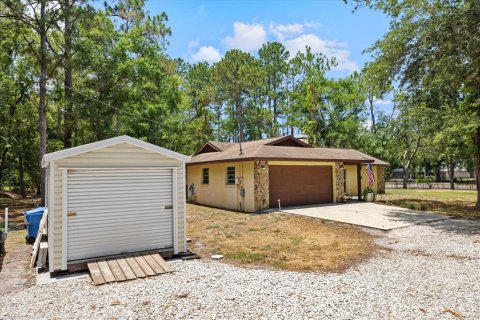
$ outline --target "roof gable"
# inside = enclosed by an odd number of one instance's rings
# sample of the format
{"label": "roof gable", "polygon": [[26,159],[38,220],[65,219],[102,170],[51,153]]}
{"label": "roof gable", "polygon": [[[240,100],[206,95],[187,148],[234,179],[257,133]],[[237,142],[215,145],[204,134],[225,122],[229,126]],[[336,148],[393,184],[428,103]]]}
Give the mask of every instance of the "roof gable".
{"label": "roof gable", "polygon": [[194,155],[194,156],[199,154],[215,152],[219,152],[224,151],[234,144],[234,143],[227,142],[211,141],[207,141]]}
{"label": "roof gable", "polygon": [[146,142],[125,135],[116,137],[83,145],[47,154],[42,158],[42,167],[46,167],[50,161],[54,161],[81,154],[100,149],[119,144],[124,143],[130,144],[156,153],[162,154],[175,159],[185,162],[190,161],[189,157],[171,150],[160,147],[150,143]]}
{"label": "roof gable", "polygon": [[264,145],[277,146],[297,147],[301,147],[312,148],[312,146],[295,137],[291,135],[289,135],[277,139],[268,143]]}
{"label": "roof gable", "polygon": [[219,148],[209,142],[205,143],[194,155],[196,155],[204,153],[217,152],[221,151]]}

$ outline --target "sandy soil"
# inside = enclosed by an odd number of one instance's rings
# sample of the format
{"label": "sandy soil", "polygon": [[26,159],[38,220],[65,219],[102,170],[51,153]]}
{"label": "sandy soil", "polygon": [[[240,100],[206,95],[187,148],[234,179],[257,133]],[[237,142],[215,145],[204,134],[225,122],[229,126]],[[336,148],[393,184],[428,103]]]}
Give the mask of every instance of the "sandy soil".
{"label": "sandy soil", "polygon": [[10,293],[20,291],[35,284],[35,269],[29,267],[32,246],[25,243],[25,230],[16,230],[18,231],[9,232],[6,242],[6,256],[0,256],[0,296]]}

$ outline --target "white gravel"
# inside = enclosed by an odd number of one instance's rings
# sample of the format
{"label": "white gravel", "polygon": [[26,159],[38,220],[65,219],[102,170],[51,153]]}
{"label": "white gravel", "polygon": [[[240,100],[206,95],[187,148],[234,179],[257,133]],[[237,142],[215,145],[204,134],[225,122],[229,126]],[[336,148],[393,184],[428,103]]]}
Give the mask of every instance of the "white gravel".
{"label": "white gravel", "polygon": [[219,319],[454,319],[459,316],[465,319],[479,319],[480,310],[480,223],[458,220],[446,220],[425,225],[403,228],[384,233],[376,240],[384,249],[379,250],[376,256],[340,274],[301,273],[239,268],[215,261],[179,261],[171,264],[178,272],[147,279],[94,287],[89,280],[83,279],[59,282],[30,288],[26,290],[0,297],[0,319]]}

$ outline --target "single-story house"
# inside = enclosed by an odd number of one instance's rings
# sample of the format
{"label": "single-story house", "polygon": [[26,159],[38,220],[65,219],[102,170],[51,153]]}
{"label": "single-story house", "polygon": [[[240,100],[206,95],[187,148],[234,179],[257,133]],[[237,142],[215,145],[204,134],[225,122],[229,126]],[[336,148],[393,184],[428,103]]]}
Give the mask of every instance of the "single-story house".
{"label": "single-story house", "polygon": [[128,253],[154,250],[170,255],[186,251],[185,176],[185,164],[190,157],[126,136],[125,135],[56,152],[45,155],[42,161],[42,167],[46,169],[46,205],[48,209],[48,252],[50,272],[67,270],[69,265],[81,263],[93,258],[118,255]]}
{"label": "single-story house", "polygon": [[377,193],[384,193],[385,187],[384,170],[388,163],[352,149],[316,148],[292,136],[279,137],[240,143],[234,143],[210,141],[204,144],[192,157],[187,166],[187,184],[189,200],[201,204],[217,207],[248,212],[256,212],[269,208],[276,208],[280,203],[283,207],[287,206],[343,202],[347,195],[360,196],[368,185],[367,164],[372,164],[375,181],[373,188]]}

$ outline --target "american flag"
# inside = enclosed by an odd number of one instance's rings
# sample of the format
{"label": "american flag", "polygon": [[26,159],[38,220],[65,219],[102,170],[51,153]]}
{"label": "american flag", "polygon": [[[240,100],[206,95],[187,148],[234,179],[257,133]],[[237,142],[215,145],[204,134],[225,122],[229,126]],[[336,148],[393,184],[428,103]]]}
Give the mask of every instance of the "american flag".
{"label": "american flag", "polygon": [[371,163],[369,163],[368,165],[367,163],[366,169],[368,176],[368,182],[369,186],[373,186],[373,185],[375,181],[374,173],[373,172]]}

